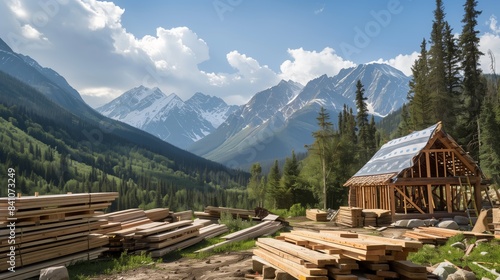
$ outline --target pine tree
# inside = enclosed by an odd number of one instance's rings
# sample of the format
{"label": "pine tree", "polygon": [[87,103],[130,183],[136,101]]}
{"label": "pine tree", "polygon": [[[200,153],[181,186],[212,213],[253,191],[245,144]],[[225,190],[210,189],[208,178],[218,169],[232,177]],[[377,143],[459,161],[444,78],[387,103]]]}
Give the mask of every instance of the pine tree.
{"label": "pine tree", "polygon": [[293,203],[294,197],[294,190],[297,186],[298,177],[300,172],[298,162],[294,151],[292,149],[292,154],[291,158],[286,158],[280,183],[280,196],[277,202],[278,208],[283,209],[289,209]]}
{"label": "pine tree", "polygon": [[328,120],[330,119],[329,115],[323,107],[321,107],[319,114],[317,118],[317,123],[320,129],[312,133],[315,139],[315,143],[309,148],[309,152],[318,156],[321,164],[321,177],[322,191],[323,209],[327,209],[327,190],[328,188],[327,183],[328,177],[331,171],[329,166],[332,155],[333,150],[331,145],[333,138],[333,124]]}
{"label": "pine tree", "polygon": [[358,130],[359,156],[359,160],[362,162],[367,162],[371,156],[374,144],[373,145],[374,137],[374,133],[372,133],[370,126],[368,122],[368,110],[366,102],[366,98],[364,96],[365,91],[362,84],[359,79],[356,84],[356,100],[357,112],[356,119]]}
{"label": "pine tree", "polygon": [[251,199],[255,199],[257,202],[257,206],[260,207],[264,207],[264,203],[265,199],[266,191],[265,185],[262,179],[262,169],[260,164],[258,163],[254,163],[251,167],[250,174],[251,172],[251,177],[249,181],[248,187],[247,187],[250,200]]}
{"label": "pine tree", "polygon": [[462,85],[464,105],[462,111],[464,114],[460,120],[461,131],[459,131],[460,142],[466,145],[466,149],[474,159],[478,159],[479,151],[479,145],[480,131],[479,122],[481,106],[485,95],[485,87],[481,79],[482,72],[479,66],[479,62],[480,56],[484,54],[479,51],[479,31],[475,30],[477,23],[477,18],[482,12],[476,10],[477,0],[467,0],[464,6],[464,18],[462,19],[463,27],[459,40],[462,56],[462,62],[463,80]]}
{"label": "pine tree", "polygon": [[271,206],[273,209],[277,209],[277,201],[279,197],[279,192],[281,176],[279,167],[278,160],[275,160],[274,164],[271,168],[267,178],[267,185],[268,199],[270,202]]}
{"label": "pine tree", "polygon": [[448,109],[448,102],[452,102],[447,95],[445,63],[444,62],[446,53],[445,46],[445,27],[446,23],[445,18],[444,8],[442,0],[436,0],[436,8],[434,11],[434,17],[430,39],[431,43],[428,53],[428,58],[429,74],[427,78],[429,81],[429,88],[432,99],[432,109],[431,114],[426,117],[430,119],[429,122],[433,124],[439,121],[445,121],[446,118],[450,116]]}
{"label": "pine tree", "polygon": [[430,73],[427,56],[426,41],[424,38],[421,44],[421,49],[419,57],[414,63],[411,69],[412,69],[413,77],[409,84],[410,90],[408,94],[409,103],[408,108],[410,119],[408,123],[411,130],[418,130],[423,129],[433,124],[435,120],[431,118],[433,107],[433,97],[430,93],[429,77]]}
{"label": "pine tree", "polygon": [[454,36],[453,31],[449,24],[446,21],[444,29],[444,33],[445,55],[444,60],[446,91],[446,96],[448,100],[445,103],[446,111],[442,118],[443,123],[450,133],[454,134],[457,121],[457,115],[459,114],[460,108],[461,77],[460,72],[460,51],[457,40]]}

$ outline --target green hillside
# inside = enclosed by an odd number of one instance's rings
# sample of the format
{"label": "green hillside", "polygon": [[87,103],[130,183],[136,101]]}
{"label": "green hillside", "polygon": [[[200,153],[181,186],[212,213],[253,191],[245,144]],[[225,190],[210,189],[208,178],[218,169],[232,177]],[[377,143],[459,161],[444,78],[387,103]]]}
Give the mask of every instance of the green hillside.
{"label": "green hillside", "polygon": [[[0,176],[2,181],[7,182],[7,168],[14,168],[16,172],[16,190],[24,195],[74,192],[119,191],[120,197],[113,206],[113,210],[135,207],[169,207],[176,211],[186,209],[201,209],[207,205],[249,208],[253,207],[252,201],[247,199],[244,186],[248,180],[248,173],[228,169],[222,165],[206,160],[166,143],[155,137],[125,124],[92,114],[91,118],[82,118],[60,107],[29,86],[0,72]],[[7,196],[7,188],[1,188],[0,196]]]}

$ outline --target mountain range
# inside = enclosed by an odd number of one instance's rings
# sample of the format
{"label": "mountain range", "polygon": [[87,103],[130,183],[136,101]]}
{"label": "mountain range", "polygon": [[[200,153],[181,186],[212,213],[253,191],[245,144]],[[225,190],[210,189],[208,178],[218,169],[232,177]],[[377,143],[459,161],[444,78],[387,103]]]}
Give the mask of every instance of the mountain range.
{"label": "mountain range", "polygon": [[405,103],[408,90],[409,77],[405,76],[402,72],[390,66],[383,64],[363,64],[356,67],[341,70],[336,76],[330,77],[324,75],[310,81],[304,86],[292,81],[281,81],[278,85],[257,93],[247,104],[243,105],[212,133],[190,146],[189,151],[204,157],[232,167],[246,169],[254,162],[258,161],[262,163],[290,156],[292,149],[296,152],[306,152],[305,146],[313,142],[312,132],[318,129],[316,118],[321,107],[325,108],[329,114],[332,122],[336,124],[338,115],[345,105],[355,110],[356,81],[360,80],[364,87],[366,100],[370,113],[381,118],[398,109]]}
{"label": "mountain range", "polygon": [[362,64],[356,67],[342,69],[337,75],[330,77],[323,75],[308,82],[305,86],[290,80],[282,80],[277,85],[257,93],[243,106],[227,105],[222,99],[201,93],[197,93],[184,102],[175,94],[166,95],[157,88],[152,89],[141,86],[131,89],[112,101],[96,109],[105,116],[121,121],[146,131],[168,142],[206,158],[236,168],[246,169],[255,161],[263,162],[285,157],[293,151],[305,152],[304,145],[313,143],[312,132],[317,129],[316,120],[320,107],[324,107],[331,116],[331,121],[335,124],[338,115],[345,105],[355,110],[356,83],[359,79],[364,86],[366,100],[370,113],[379,119],[397,110],[405,103],[410,79],[400,71],[386,64]]}
{"label": "mountain range", "polygon": [[195,142],[201,139],[212,132],[234,112],[239,107],[235,105],[229,106],[220,98],[206,95],[202,93],[197,93],[184,102],[183,100],[173,93],[169,95],[164,94],[160,89],[156,88],[152,89],[140,86],[129,90],[110,102],[96,109],[100,113],[110,118],[121,121],[143,130],[155,136],[180,148],[185,149]]}

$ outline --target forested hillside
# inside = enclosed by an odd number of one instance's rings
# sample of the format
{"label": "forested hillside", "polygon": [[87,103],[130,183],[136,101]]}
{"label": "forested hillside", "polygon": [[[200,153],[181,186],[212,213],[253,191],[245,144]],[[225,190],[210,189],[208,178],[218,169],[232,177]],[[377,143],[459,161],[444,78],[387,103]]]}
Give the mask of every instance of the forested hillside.
{"label": "forested hillside", "polygon": [[[111,210],[135,207],[169,207],[176,211],[184,209],[201,209],[207,205],[220,205],[245,208],[254,206],[252,201],[247,199],[244,188],[248,178],[246,173],[229,169],[219,164],[208,161],[174,147],[148,134],[131,127],[103,117],[99,122],[92,119],[83,119],[60,107],[32,88],[4,73],[0,73],[0,159],[0,170],[1,180],[6,182],[7,168],[16,169],[16,191],[26,195],[36,192],[42,194],[76,192],[119,191],[120,197],[113,206]],[[0,196],[6,196],[6,188],[0,190]]]}

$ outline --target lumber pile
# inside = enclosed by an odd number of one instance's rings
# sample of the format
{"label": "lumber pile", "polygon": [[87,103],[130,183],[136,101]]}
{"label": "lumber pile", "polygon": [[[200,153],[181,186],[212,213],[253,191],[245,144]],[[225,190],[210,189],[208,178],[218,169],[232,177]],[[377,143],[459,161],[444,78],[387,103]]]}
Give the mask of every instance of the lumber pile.
{"label": "lumber pile", "polygon": [[322,222],[326,222],[327,220],[328,212],[322,210],[316,209],[307,209],[306,212],[306,218],[307,218],[314,221]]}
{"label": "lumber pile", "polygon": [[129,209],[106,214],[99,216],[102,219],[108,220],[108,225],[118,223],[118,229],[110,231],[106,227],[106,233],[109,239],[109,251],[114,252],[125,252],[133,253],[150,252],[152,257],[160,257],[172,251],[185,248],[193,245],[206,238],[217,236],[224,233],[229,229],[224,225],[217,225],[213,224],[208,220],[191,220],[192,215],[192,211],[187,211],[179,212],[177,216],[166,208],[159,208],[144,211],[140,209]]}
{"label": "lumber pile", "polygon": [[392,218],[390,210],[380,209],[362,209],[362,213],[363,225],[368,227],[371,226],[375,227],[379,226],[388,225],[392,223]]}
{"label": "lumber pile", "polygon": [[196,218],[214,220],[219,220],[221,215],[221,213],[227,213],[231,214],[234,218],[238,217],[242,219],[248,220],[255,216],[255,214],[254,210],[250,210],[233,208],[222,207],[206,206],[204,211],[203,212],[197,211],[193,213]]}
{"label": "lumber pile", "polygon": [[[6,271],[15,264],[16,271],[24,271],[23,275],[37,275],[40,269],[50,266],[54,261],[60,263],[71,263],[82,258],[83,251],[89,260],[96,258],[103,252],[107,250],[108,238],[100,233],[102,227],[106,222],[96,217],[96,211],[106,209],[118,197],[118,193],[83,193],[79,194],[47,195],[19,197],[9,201],[8,198],[0,198],[0,222],[2,226],[0,232],[0,271]],[[14,258],[7,257],[7,253],[15,254]]]}
{"label": "lumber pile", "polygon": [[403,236],[419,241],[425,244],[433,244],[437,245],[446,243],[449,238],[454,236],[458,234],[463,234],[465,238],[469,238],[484,239],[490,240],[496,237],[492,234],[478,233],[470,231],[464,231],[434,227],[419,227],[413,230],[406,231]]}
{"label": "lumber pile", "polygon": [[362,227],[363,225],[363,219],[362,212],[363,208],[353,207],[349,207],[341,206],[338,211],[338,213],[336,217],[336,223],[344,226],[351,227]]}
{"label": "lumber pile", "polygon": [[324,231],[316,232],[301,230],[294,230],[289,233],[282,233],[276,238],[259,238],[256,244],[257,248],[254,252],[253,260],[254,270],[260,274],[267,273],[263,268],[272,267],[276,274],[281,273],[286,273],[297,279],[311,280],[348,279],[427,279],[426,268],[406,260],[409,252],[414,252],[423,246],[421,242],[401,240],[340,231]]}

